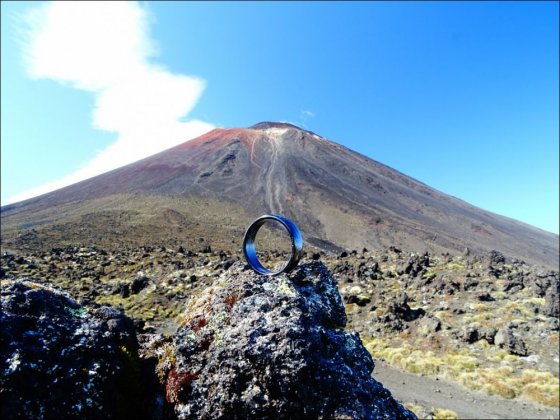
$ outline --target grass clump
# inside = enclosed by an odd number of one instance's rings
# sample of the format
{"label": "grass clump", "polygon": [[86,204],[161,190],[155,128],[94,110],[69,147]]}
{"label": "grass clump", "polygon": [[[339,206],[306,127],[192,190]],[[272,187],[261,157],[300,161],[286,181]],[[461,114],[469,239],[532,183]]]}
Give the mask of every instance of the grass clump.
{"label": "grass clump", "polygon": [[459,419],[458,414],[454,411],[448,409],[442,408],[433,408],[431,413],[434,420],[445,419]]}
{"label": "grass clump", "polygon": [[410,403],[406,403],[402,405],[408,410],[414,413],[419,418],[423,418],[425,415],[425,409],[421,406],[417,404]]}
{"label": "grass clump", "polygon": [[510,362],[514,362],[518,360],[518,357],[514,355],[509,354],[508,350],[502,349],[497,349],[494,353],[494,354],[489,356],[489,360],[495,363],[500,363],[504,362],[508,363]]}
{"label": "grass clump", "polygon": [[552,406],[556,406],[560,405],[560,382],[558,377],[549,372],[544,372],[531,369],[526,369],[519,378],[513,380],[514,386],[520,389],[518,393],[522,396],[546,405]]}
{"label": "grass clump", "polygon": [[495,319],[495,315],[489,312],[482,312],[484,313],[479,313],[475,315],[474,315],[470,318],[473,323],[487,324],[485,322],[493,319]]}
{"label": "grass clump", "polygon": [[521,397],[549,406],[557,406],[560,402],[559,397],[560,391],[559,378],[551,373],[529,369],[524,370],[515,375],[514,369],[509,366],[503,366],[499,368],[491,368],[479,369],[475,372],[469,372],[459,375],[458,380],[461,384],[471,389],[484,391],[492,395],[496,395],[510,399]]}
{"label": "grass clump", "polygon": [[441,372],[443,364],[441,360],[434,356],[433,352],[428,352],[423,354],[424,357],[422,359],[422,352],[418,351],[414,351],[411,355],[405,358],[401,362],[401,366],[406,370],[413,373],[428,375],[435,375]]}
{"label": "grass clump", "polygon": [[446,355],[442,356],[442,363],[445,367],[444,372],[447,376],[453,379],[457,378],[461,373],[474,371],[479,365],[479,359],[469,355],[468,350],[461,350],[457,351],[453,351]]}
{"label": "grass clump", "polygon": [[507,382],[502,380],[498,378],[489,377],[485,377],[485,382],[482,387],[482,390],[491,395],[497,395],[508,399],[512,399],[516,397],[516,392]]}
{"label": "grass clump", "polygon": [[[469,349],[454,350],[442,355],[438,355],[431,351],[424,351],[418,350],[408,343],[401,344],[397,347],[393,347],[389,341],[381,338],[371,338],[364,341],[365,348],[376,358],[383,360],[392,365],[412,373],[431,376],[442,375],[448,379],[453,380],[470,389],[483,391],[489,394],[511,399],[519,397],[526,398],[545,405],[558,406],[560,391],[559,378],[551,373],[532,369],[516,370],[512,365],[518,365],[519,358],[509,354],[505,350],[499,349],[489,359],[496,363],[508,363],[497,368],[481,368],[479,357],[475,357]],[[437,417],[441,418],[454,418],[452,417]]]}

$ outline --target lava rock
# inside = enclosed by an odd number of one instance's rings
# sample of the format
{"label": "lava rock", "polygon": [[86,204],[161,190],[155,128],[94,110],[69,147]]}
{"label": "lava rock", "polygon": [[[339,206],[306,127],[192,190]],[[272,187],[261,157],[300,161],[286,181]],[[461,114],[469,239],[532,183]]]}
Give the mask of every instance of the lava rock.
{"label": "lava rock", "polygon": [[115,295],[119,294],[122,298],[128,298],[130,295],[130,288],[128,284],[118,283],[112,286],[109,291],[111,294]]}
{"label": "lava rock", "polygon": [[0,392],[2,399],[0,406],[0,417],[4,419],[17,418],[128,418],[143,417],[143,395],[139,385],[139,366],[134,332],[129,331],[132,321],[117,311],[103,307],[91,313],[64,293],[36,283],[17,281],[7,281],[2,284],[1,296],[2,310],[0,314]]}
{"label": "lava rock", "polygon": [[437,293],[443,295],[454,295],[460,290],[461,286],[460,282],[456,279],[444,277],[438,277],[432,281],[432,286],[433,290]]}
{"label": "lava rock", "polygon": [[494,327],[485,327],[487,328],[482,328],[481,333],[481,338],[483,338],[490,344],[495,344],[494,340],[498,330]]}
{"label": "lava rock", "polygon": [[127,284],[121,284],[117,286],[117,288],[118,292],[122,298],[128,298],[130,295],[130,286]]}
{"label": "lava rock", "polygon": [[344,298],[346,303],[351,304],[356,304],[359,306],[363,307],[370,303],[371,299],[368,297],[356,295],[349,295]]}
{"label": "lava rock", "polygon": [[132,349],[138,349],[138,344],[135,332],[135,324],[133,320],[125,315],[117,309],[112,307],[104,306],[93,310],[93,314],[99,319],[105,321],[103,325],[113,334],[120,344]]}
{"label": "lava rock", "polygon": [[488,268],[487,275],[496,278],[500,278],[501,274],[502,276],[503,271],[501,268],[493,267],[495,266],[490,265]]}
{"label": "lava rock", "polygon": [[442,325],[440,320],[436,317],[432,316],[427,316],[422,319],[421,325],[424,325],[429,333],[434,333],[441,330]]}
{"label": "lava rock", "polygon": [[180,327],[168,344],[154,352],[160,355],[157,370],[165,385],[167,402],[173,404],[177,418],[358,418],[362,419],[389,418],[414,419],[415,415],[401,406],[382,385],[372,378],[373,360],[362,344],[357,333],[343,330],[347,320],[336,281],[322,263],[314,261],[300,266],[289,275],[283,274],[272,277],[258,275],[238,261],[210,287],[189,303]]}
{"label": "lava rock", "polygon": [[475,326],[467,326],[463,331],[461,338],[464,341],[471,344],[480,340],[484,339],[490,344],[494,344],[499,345],[503,347],[505,344],[505,340],[508,340],[509,338],[498,339],[498,343],[495,343],[495,338],[497,334],[497,329],[493,327],[482,328]]}
{"label": "lava rock", "polygon": [[488,259],[490,264],[503,264],[505,263],[505,259],[504,255],[500,252],[495,250],[491,250],[488,254]]}
{"label": "lava rock", "polygon": [[469,278],[466,278],[463,284],[463,290],[467,291],[470,290],[476,289],[479,285],[480,281],[478,279],[471,277],[467,277]]}
{"label": "lava rock", "polygon": [[399,293],[395,300],[389,304],[384,314],[379,318],[380,322],[384,323],[391,329],[395,331],[401,331],[404,327],[404,322],[411,322],[425,315],[425,311],[421,308],[413,309],[408,305],[408,295],[405,293]]}
{"label": "lava rock", "polygon": [[541,272],[536,274],[529,282],[531,288],[537,296],[542,297],[546,294],[549,289],[552,288],[558,290],[560,281],[558,272],[550,271],[545,272]]}
{"label": "lava rock", "polygon": [[545,298],[545,306],[544,313],[549,316],[557,319],[560,315],[560,296],[559,292],[558,281],[555,287],[550,287],[547,291]]}
{"label": "lava rock", "polygon": [[503,328],[498,330],[494,337],[494,344],[498,346],[507,350],[511,354],[522,356],[527,356],[528,352],[523,341],[518,337],[515,336],[512,331],[508,328]]}
{"label": "lava rock", "polygon": [[390,304],[387,309],[387,312],[397,314],[404,318],[405,314],[409,312],[411,309],[408,304],[409,296],[405,293],[399,293],[396,299],[392,302]]}
{"label": "lava rock", "polygon": [[415,255],[410,257],[407,263],[402,266],[397,270],[398,274],[408,274],[412,278],[422,275],[429,266],[430,261],[428,252],[421,256]]}
{"label": "lava rock", "polygon": [[148,286],[149,282],[149,278],[145,276],[141,275],[141,276],[136,277],[133,281],[130,286],[130,291],[133,295],[138,293]]}
{"label": "lava rock", "polygon": [[516,272],[516,273],[508,275],[504,284],[503,289],[504,292],[516,293],[524,288],[524,276],[523,272]]}
{"label": "lava rock", "polygon": [[496,300],[487,292],[483,292],[478,294],[477,293],[476,297],[479,301],[484,302],[491,302]]}
{"label": "lava rock", "polygon": [[477,341],[481,338],[481,336],[480,332],[477,327],[473,326],[468,326],[463,332],[461,339],[467,343],[471,344]]}

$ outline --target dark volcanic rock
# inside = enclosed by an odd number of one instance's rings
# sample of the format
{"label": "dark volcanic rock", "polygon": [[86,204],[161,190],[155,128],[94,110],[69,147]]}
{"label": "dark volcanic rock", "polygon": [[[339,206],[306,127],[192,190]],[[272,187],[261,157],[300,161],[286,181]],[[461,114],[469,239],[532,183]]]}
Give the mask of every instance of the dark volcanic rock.
{"label": "dark volcanic rock", "polygon": [[132,321],[117,311],[110,308],[100,308],[94,313],[89,312],[65,294],[38,284],[29,282],[14,282],[3,280],[1,294],[2,311],[0,315],[0,393],[1,401],[0,415],[1,419],[18,418],[134,418],[141,417],[144,398],[140,395],[137,344],[133,329]]}
{"label": "dark volcanic rock", "polygon": [[479,329],[477,327],[469,326],[463,331],[462,340],[470,344],[475,342],[479,340],[481,336]]}
{"label": "dark volcanic rock", "polygon": [[441,330],[442,325],[440,320],[438,318],[431,315],[427,315],[429,316],[424,317],[421,322],[421,325],[424,325],[428,333],[434,333]]}
{"label": "dark volcanic rock", "polygon": [[104,320],[109,331],[115,336],[119,343],[131,349],[137,349],[138,343],[136,338],[134,321],[115,308],[104,306],[97,309],[93,310],[93,314],[98,318]]}
{"label": "dark volcanic rock", "polygon": [[510,328],[504,329],[506,328],[498,330],[494,337],[494,343],[498,346],[507,350],[511,354],[522,356],[527,356],[528,352],[524,343],[520,338],[514,335]]}
{"label": "dark volcanic rock", "polygon": [[507,276],[505,283],[503,287],[503,291],[513,293],[520,291],[524,288],[524,276],[522,272],[516,272],[515,274],[511,274]]}
{"label": "dark volcanic rock", "polygon": [[530,280],[529,285],[537,297],[545,297],[545,304],[544,313],[551,317],[556,317],[560,316],[560,309],[559,305],[560,293],[560,277],[558,272],[550,271],[542,273],[538,273]]}
{"label": "dark volcanic rock", "polygon": [[478,279],[470,277],[466,278],[463,285],[463,289],[466,291],[473,289],[475,289],[479,286],[480,282],[479,279]]}
{"label": "dark volcanic rock", "polygon": [[538,273],[528,279],[527,282],[529,286],[535,294],[537,296],[541,297],[545,296],[546,292],[552,287],[558,290],[560,281],[558,271],[547,271]]}
{"label": "dark volcanic rock", "polygon": [[193,418],[415,418],[414,414],[403,408],[382,385],[370,376],[375,364],[356,333],[344,331],[347,316],[335,281],[323,264],[313,262],[301,266],[289,276],[284,274],[274,277],[259,276],[237,262],[214,284],[189,304],[184,315],[183,326],[176,332],[171,343],[154,350],[159,356],[158,374],[165,382],[167,401],[174,404],[177,416],[182,419]]}
{"label": "dark volcanic rock", "polygon": [[488,328],[483,328],[481,331],[481,336],[490,344],[494,344],[494,340],[497,333],[497,329],[493,327],[486,327]]}
{"label": "dark volcanic rock", "polygon": [[429,265],[430,260],[429,259],[429,255],[430,254],[426,253],[421,256],[417,255],[411,256],[406,264],[398,269],[398,273],[401,274],[405,273],[406,274],[413,278],[418,276],[422,274]]}
{"label": "dark volcanic rock", "polygon": [[557,281],[555,287],[550,287],[547,292],[545,296],[545,314],[551,317],[559,318],[560,314],[560,299],[559,284]]}
{"label": "dark volcanic rock", "polygon": [[413,321],[425,315],[423,308],[411,309],[408,303],[408,295],[405,293],[400,293],[394,301],[389,304],[384,314],[380,318],[380,322],[387,324],[389,328],[396,331],[401,331],[404,327],[403,322],[408,322]]}
{"label": "dark volcanic rock", "polygon": [[142,275],[135,278],[130,286],[130,291],[133,295],[138,293],[148,286],[149,282],[149,279],[145,276]]}
{"label": "dark volcanic rock", "polygon": [[488,254],[488,258],[490,266],[491,265],[497,264],[501,264],[505,263],[505,259],[504,255],[500,252],[495,250],[491,250]]}
{"label": "dark volcanic rock", "polygon": [[[490,344],[495,344],[494,341],[498,331],[494,327],[482,328],[475,326],[469,326],[464,329],[461,339],[470,344],[482,339],[484,339]],[[509,346],[511,343],[511,348],[519,350],[521,352],[525,351],[524,343],[512,335],[510,331],[509,333],[503,331],[496,344],[505,347],[509,350]],[[511,351],[509,352],[513,354],[518,354]]]}

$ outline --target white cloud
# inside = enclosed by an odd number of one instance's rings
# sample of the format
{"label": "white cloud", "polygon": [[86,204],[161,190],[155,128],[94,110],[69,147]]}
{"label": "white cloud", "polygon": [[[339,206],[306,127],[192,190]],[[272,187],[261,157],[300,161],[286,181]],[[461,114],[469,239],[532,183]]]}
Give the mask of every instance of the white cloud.
{"label": "white cloud", "polygon": [[36,79],[51,79],[73,88],[92,92],[95,96],[95,105],[91,121],[95,128],[117,133],[117,140],[84,165],[77,171],[62,178],[10,198],[9,202],[15,202],[63,187],[138,160],[198,136],[214,128],[211,124],[196,120],[184,121],[184,117],[190,112],[197,102],[205,87],[205,82],[199,78],[172,73],[153,61],[156,49],[148,33],[149,13],[137,3],[128,1],[110,2],[54,2],[45,4],[31,11],[24,19],[29,28],[24,44],[24,59],[29,76]]}
{"label": "white cloud", "polygon": [[304,121],[315,117],[315,113],[309,110],[301,110],[300,113],[300,119]]}

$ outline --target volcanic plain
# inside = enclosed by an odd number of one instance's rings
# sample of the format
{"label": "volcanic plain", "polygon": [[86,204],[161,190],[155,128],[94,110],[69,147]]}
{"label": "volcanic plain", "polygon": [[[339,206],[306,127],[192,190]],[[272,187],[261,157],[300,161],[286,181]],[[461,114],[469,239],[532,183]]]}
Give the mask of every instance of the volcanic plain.
{"label": "volcanic plain", "polygon": [[[261,123],[248,129],[216,130],[155,156],[52,193],[2,208],[1,279],[24,279],[61,288],[87,306],[112,305],[134,319],[138,333],[172,333],[185,306],[238,260],[242,259],[242,235],[252,219],[264,213],[281,213],[298,223],[305,239],[305,260],[321,260],[333,274],[345,303],[349,329],[356,330],[374,359],[407,375],[442,383],[441,392],[446,392],[445,382],[464,390],[476,414],[476,395],[492,395],[506,407],[511,400],[519,402],[518,418],[558,418],[559,374],[559,309],[558,236],[475,207],[437,191],[405,175],[313,133],[284,123]],[[432,401],[420,400],[403,385],[398,394],[407,407],[423,418],[469,417],[434,393]],[[271,235],[261,256],[265,261],[283,259],[282,240]]]}

